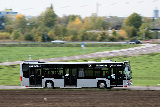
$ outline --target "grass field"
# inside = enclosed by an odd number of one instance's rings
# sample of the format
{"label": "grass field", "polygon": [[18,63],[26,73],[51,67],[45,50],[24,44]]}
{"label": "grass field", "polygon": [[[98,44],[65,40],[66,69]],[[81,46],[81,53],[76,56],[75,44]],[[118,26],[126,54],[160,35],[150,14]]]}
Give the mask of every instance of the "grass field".
{"label": "grass field", "polygon": [[[6,62],[8,59],[9,63],[11,61],[16,61],[27,60],[29,59],[29,55],[31,55],[32,59],[32,60],[48,58],[54,58],[58,57],[71,56],[85,54],[96,52],[105,51],[121,49],[133,47],[138,46],[140,45],[132,45],[120,44],[118,45],[114,44],[112,45],[106,44],[100,47],[86,47],[86,49],[82,49],[79,43],[79,47],[0,47],[0,62]],[[95,46],[97,45],[92,45]]]}
{"label": "grass field", "polygon": [[20,66],[18,65],[13,65],[9,66],[0,66],[0,85],[20,85]]}
{"label": "grass field", "polygon": [[[103,60],[110,59],[114,61],[123,61],[127,60],[130,61],[131,66],[133,73],[132,75],[133,79],[133,85],[140,86],[157,86],[157,84],[160,84],[160,64],[159,66],[160,60],[160,53],[153,53],[144,55],[139,56],[129,57],[125,56],[117,57],[101,58],[91,59],[75,60],[79,62],[82,61],[91,61],[93,60],[98,61]],[[19,65],[15,65],[17,66],[0,66],[0,85],[20,85],[19,71],[20,71]]]}

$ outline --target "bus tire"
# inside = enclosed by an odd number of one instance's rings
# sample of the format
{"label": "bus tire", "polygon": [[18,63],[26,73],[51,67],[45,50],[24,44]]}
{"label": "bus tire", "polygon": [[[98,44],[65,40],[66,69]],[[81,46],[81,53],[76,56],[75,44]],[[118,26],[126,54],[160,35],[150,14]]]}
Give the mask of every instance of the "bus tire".
{"label": "bus tire", "polygon": [[48,88],[52,88],[53,90],[54,87],[54,85],[53,81],[49,80],[48,79],[45,83],[45,87]]}
{"label": "bus tire", "polygon": [[105,89],[106,88],[106,84],[105,81],[98,81],[97,86],[99,89]]}

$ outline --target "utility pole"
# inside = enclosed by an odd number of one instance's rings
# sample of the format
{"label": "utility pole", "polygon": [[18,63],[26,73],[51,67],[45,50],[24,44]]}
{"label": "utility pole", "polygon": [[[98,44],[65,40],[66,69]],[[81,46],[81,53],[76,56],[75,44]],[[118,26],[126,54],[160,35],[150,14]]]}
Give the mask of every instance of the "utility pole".
{"label": "utility pole", "polygon": [[45,38],[45,42],[47,42],[47,32],[45,32],[44,37]]}
{"label": "utility pole", "polygon": [[96,14],[98,17],[98,13],[100,4],[97,2],[96,7]]}
{"label": "utility pole", "polygon": [[145,30],[147,30],[148,26],[147,28],[146,26],[144,30],[143,28],[143,39],[145,42]]}

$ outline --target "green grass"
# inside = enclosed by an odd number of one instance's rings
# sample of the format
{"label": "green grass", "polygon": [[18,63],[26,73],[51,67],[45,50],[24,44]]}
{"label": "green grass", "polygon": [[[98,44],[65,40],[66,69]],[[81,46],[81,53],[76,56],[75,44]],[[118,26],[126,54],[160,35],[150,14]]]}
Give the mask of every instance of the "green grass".
{"label": "green grass", "polygon": [[0,62],[6,62],[8,59],[9,63],[11,61],[16,61],[27,60],[29,59],[29,55],[31,55],[32,59],[32,60],[48,58],[64,57],[84,54],[86,54],[95,52],[106,51],[121,49],[133,47],[138,46],[140,45],[128,45],[124,44],[124,45],[119,44],[119,45],[114,44],[114,45],[105,44],[105,46],[101,47],[86,47],[86,49],[82,49],[79,45],[79,47],[0,47]]}
{"label": "green grass", "polygon": [[20,85],[20,66],[18,65],[13,65],[9,66],[0,66],[0,85]]}
{"label": "green grass", "polygon": [[133,85],[140,86],[157,86],[157,84],[160,84],[160,53],[152,53],[150,54],[149,54],[131,57],[126,56],[114,57],[102,58],[88,59],[76,60],[77,62],[92,61],[98,61],[111,59],[113,61],[122,62],[126,60],[126,61],[130,61],[131,68],[133,72],[132,76],[133,78]]}
{"label": "green grass", "polygon": [[[132,75],[133,79],[133,85],[138,86],[157,86],[157,84],[160,84],[160,53],[150,53],[152,54],[148,54],[139,56],[129,57],[125,56],[115,57],[103,58],[89,59],[75,60],[78,62],[84,61],[83,62],[94,60],[97,61],[103,60],[110,59],[114,61],[123,61],[127,60],[130,61],[131,66],[133,73]],[[20,70],[19,65],[15,65],[17,66],[0,66],[0,85],[20,85],[20,80],[19,76],[20,74]]]}

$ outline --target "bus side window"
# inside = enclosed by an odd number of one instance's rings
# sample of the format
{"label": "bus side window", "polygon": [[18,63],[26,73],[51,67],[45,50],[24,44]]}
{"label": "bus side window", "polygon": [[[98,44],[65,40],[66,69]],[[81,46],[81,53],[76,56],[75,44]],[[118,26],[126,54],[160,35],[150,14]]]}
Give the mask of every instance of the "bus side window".
{"label": "bus side window", "polygon": [[45,78],[48,78],[48,71],[45,71],[45,76],[44,74]]}

